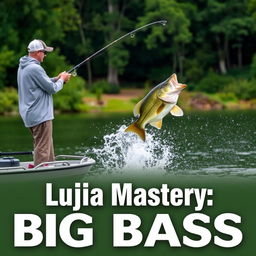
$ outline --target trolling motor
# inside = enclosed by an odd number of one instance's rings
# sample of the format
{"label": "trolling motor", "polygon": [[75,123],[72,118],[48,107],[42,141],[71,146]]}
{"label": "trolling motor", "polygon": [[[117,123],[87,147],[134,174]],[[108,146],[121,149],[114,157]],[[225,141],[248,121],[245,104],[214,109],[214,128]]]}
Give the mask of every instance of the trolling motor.
{"label": "trolling motor", "polygon": [[81,66],[90,60],[95,57],[108,48],[119,41],[128,36],[134,37],[134,34],[140,30],[141,30],[147,27],[154,25],[160,24],[164,26],[166,25],[167,21],[165,20],[161,20],[157,21],[154,22],[150,23],[149,23],[134,30],[128,33],[113,41],[107,45],[91,55],[78,64],[74,66],[74,67],[67,71],[67,73],[69,73],[73,75],[74,76],[76,76],[76,70]]}

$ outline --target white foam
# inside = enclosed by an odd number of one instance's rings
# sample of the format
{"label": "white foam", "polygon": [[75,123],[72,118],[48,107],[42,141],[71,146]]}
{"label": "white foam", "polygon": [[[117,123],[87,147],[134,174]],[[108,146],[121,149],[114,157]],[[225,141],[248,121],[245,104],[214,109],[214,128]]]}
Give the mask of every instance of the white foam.
{"label": "white foam", "polygon": [[[116,130],[118,131],[105,135],[103,138],[103,145],[98,148],[94,148],[90,149],[90,153],[92,153],[94,158],[100,167],[107,171],[120,172],[131,171],[147,171],[145,172],[154,171],[165,173],[172,163],[174,157],[172,141],[169,134],[165,136],[158,136],[157,133],[151,133],[147,129],[147,138],[144,143],[135,133],[125,132],[126,127],[124,124]],[[162,137],[167,137],[166,140]]]}

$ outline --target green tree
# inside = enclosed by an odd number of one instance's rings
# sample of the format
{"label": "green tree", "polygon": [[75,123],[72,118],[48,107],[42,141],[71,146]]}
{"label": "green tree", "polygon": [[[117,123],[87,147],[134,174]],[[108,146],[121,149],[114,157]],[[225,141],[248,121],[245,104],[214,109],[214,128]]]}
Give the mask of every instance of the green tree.
{"label": "green tree", "polygon": [[179,70],[180,73],[183,74],[183,64],[186,52],[186,45],[192,40],[192,35],[189,29],[190,25],[188,14],[193,15],[194,11],[195,11],[194,6],[188,3],[181,3],[175,0],[145,0],[145,8],[144,15],[140,17],[140,21],[139,26],[143,24],[151,22],[157,20],[167,20],[167,24],[165,30],[161,27],[157,26],[152,27],[151,32],[146,38],[145,41],[148,49],[156,48],[160,42],[161,43],[167,42],[165,50],[166,54],[172,55],[172,63],[173,65],[172,70],[174,71]]}
{"label": "green tree", "polygon": [[225,74],[231,66],[230,52],[232,48],[237,48],[237,64],[240,68],[242,65],[242,47],[243,43],[246,38],[252,31],[253,24],[253,20],[247,9],[246,2],[239,0],[229,0],[225,1],[217,0],[208,0],[206,5],[203,11],[203,18],[204,22],[206,22],[208,29],[207,39],[211,40],[215,43],[217,50],[219,61],[219,68],[222,74]]}
{"label": "green tree", "polygon": [[0,3],[0,39],[1,43],[0,47],[1,65],[3,74],[7,73],[6,77],[7,81],[3,81],[5,77],[2,75],[2,84],[15,83],[16,79],[13,71],[16,70],[19,58],[26,53],[26,48],[29,42],[35,38],[40,38],[44,40],[49,44],[53,44],[64,43],[66,34],[68,31],[76,29],[79,23],[79,17],[75,8],[74,7],[74,0],[66,0],[61,2],[57,0],[46,0],[42,1],[38,0],[2,0]]}
{"label": "green tree", "polygon": [[[105,15],[105,19],[106,25],[105,30],[106,42],[109,43],[113,41],[123,35],[128,28],[130,28],[133,23],[128,17],[126,13],[127,6],[129,1],[107,0],[107,12]],[[117,45],[108,49],[108,70],[107,81],[111,84],[117,86],[119,85],[119,74],[123,74],[124,68],[128,63],[129,57],[129,52],[125,46],[125,41],[120,41]],[[138,1],[130,1],[130,5]]]}
{"label": "green tree", "polygon": [[[80,21],[79,24],[79,31],[78,35],[76,30],[75,33],[76,34],[72,34],[71,39],[73,39],[68,41],[67,44],[68,46],[70,42],[70,47],[75,49],[74,50],[75,54],[83,59],[87,56],[91,55],[92,53],[95,49],[95,42],[93,42],[94,34],[93,32],[95,29],[93,25],[93,18],[97,9],[94,5],[99,6],[99,3],[94,1],[86,0],[88,1],[80,0],[75,0],[75,5],[77,9],[79,16]],[[92,83],[92,75],[93,77],[91,61],[88,61],[85,66],[84,70],[87,71],[87,78],[88,84],[87,82],[88,87],[91,87]]]}
{"label": "green tree", "polygon": [[[131,20],[129,10],[135,9],[136,3],[142,2],[138,0],[126,1],[111,0],[103,1],[89,1],[76,0],[76,5],[79,11],[81,22],[79,28],[80,37],[77,41],[78,46],[76,51],[77,55],[86,56],[90,55],[105,46],[119,37],[132,27],[134,23]],[[127,49],[127,41],[121,41],[113,47],[107,49],[107,53],[102,57],[100,65],[99,62],[91,66],[90,62],[87,62],[87,66],[88,84],[91,84],[93,73],[98,74],[104,69],[107,74],[107,79],[110,84],[115,85],[119,85],[119,75],[123,73],[125,67],[128,63],[129,57],[129,53]]]}

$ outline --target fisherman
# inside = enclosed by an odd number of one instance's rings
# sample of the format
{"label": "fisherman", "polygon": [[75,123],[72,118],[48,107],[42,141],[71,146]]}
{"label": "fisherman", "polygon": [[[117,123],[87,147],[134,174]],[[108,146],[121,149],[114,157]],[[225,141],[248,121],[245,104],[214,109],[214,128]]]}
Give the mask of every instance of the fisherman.
{"label": "fisherman", "polygon": [[34,148],[34,166],[44,162],[54,161],[55,157],[54,152],[52,134],[52,120],[54,119],[53,110],[53,103],[52,94],[55,94],[63,88],[63,84],[69,81],[71,75],[65,71],[53,78],[49,78],[45,71],[41,65],[46,55],[46,52],[53,52],[53,47],[47,46],[42,40],[36,39],[29,43],[28,48],[28,55],[21,57],[19,63],[17,78],[19,98],[19,111],[25,125],[25,127],[29,128],[33,136]]}

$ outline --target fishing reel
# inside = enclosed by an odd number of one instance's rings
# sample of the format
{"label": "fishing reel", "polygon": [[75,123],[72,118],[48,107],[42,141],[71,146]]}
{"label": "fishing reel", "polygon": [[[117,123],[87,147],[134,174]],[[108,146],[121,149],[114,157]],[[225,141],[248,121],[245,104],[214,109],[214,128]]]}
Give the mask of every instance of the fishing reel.
{"label": "fishing reel", "polygon": [[71,72],[71,75],[74,77],[78,76],[77,75],[77,71],[75,70]]}

